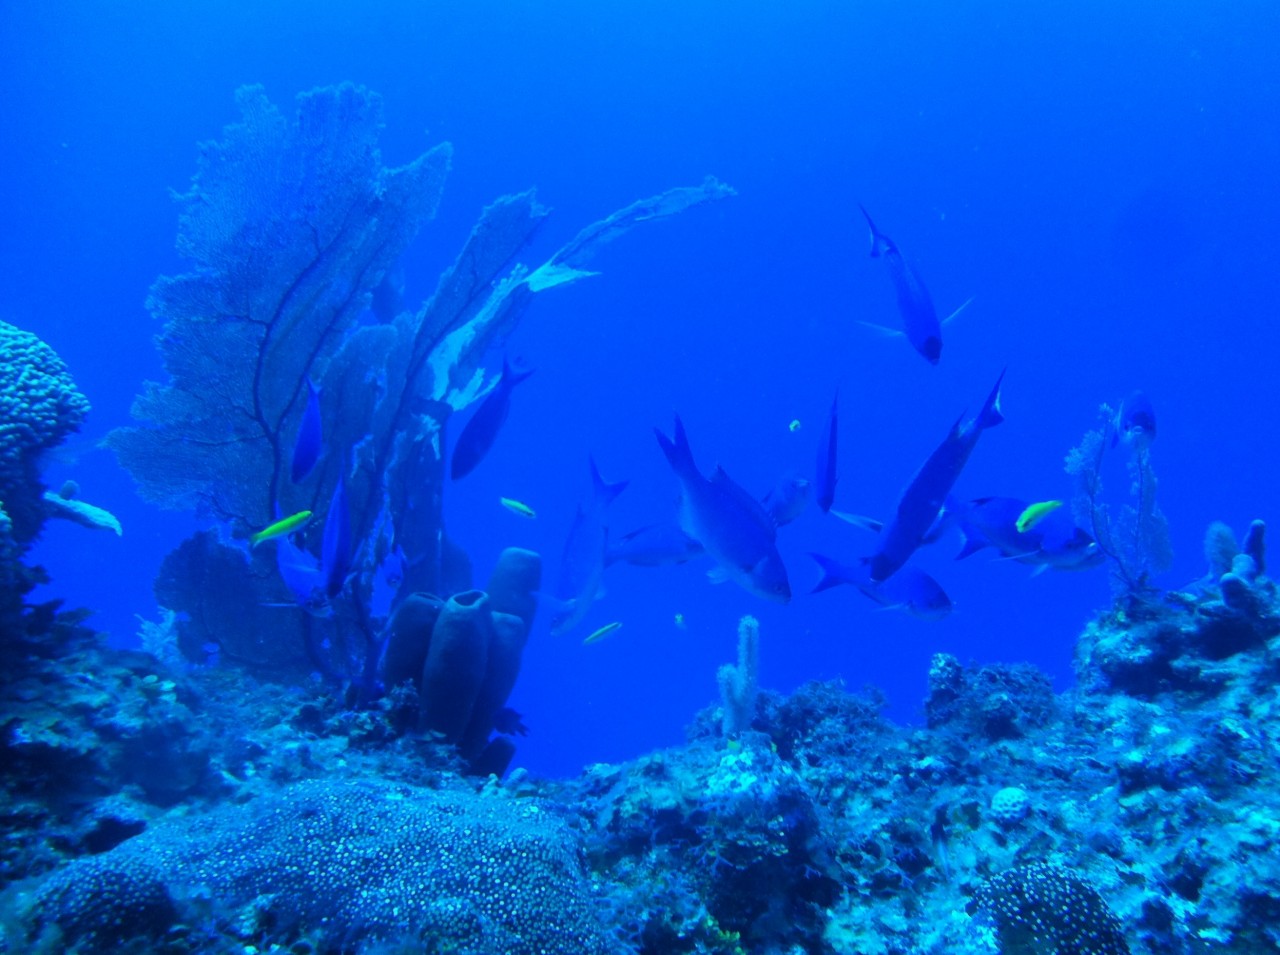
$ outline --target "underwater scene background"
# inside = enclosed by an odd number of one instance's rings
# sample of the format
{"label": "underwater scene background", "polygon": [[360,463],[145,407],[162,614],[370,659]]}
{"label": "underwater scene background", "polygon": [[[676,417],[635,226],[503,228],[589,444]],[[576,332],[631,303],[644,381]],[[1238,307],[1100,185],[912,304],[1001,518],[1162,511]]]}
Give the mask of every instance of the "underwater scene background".
{"label": "underwater scene background", "polygon": [[6,4],[0,11],[0,75],[10,93],[0,163],[9,226],[0,233],[0,624],[6,649],[0,770],[6,777],[3,950],[857,952],[1279,951],[1276,591],[1267,575],[1264,528],[1277,496],[1275,402],[1279,12],[1270,4],[805,3]]}

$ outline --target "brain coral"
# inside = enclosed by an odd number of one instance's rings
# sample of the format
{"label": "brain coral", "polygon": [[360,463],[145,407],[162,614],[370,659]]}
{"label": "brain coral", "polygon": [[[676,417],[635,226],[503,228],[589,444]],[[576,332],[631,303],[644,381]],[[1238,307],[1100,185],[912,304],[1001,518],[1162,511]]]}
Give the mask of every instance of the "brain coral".
{"label": "brain coral", "polygon": [[1050,952],[1065,955],[1127,955],[1130,951],[1118,921],[1097,891],[1069,869],[1048,862],[1017,867],[989,880],[978,890],[968,908],[972,913],[982,909],[992,917],[998,931],[1003,955],[1045,955]]}
{"label": "brain coral", "polygon": [[32,896],[28,910],[33,935],[61,931],[63,943],[78,943],[86,951],[108,951],[131,939],[161,938],[170,927],[168,917],[195,894],[211,905],[219,934],[277,943],[305,937],[322,951],[359,951],[380,942],[414,944],[415,950],[532,955],[605,952],[609,948],[596,927],[572,836],[534,803],[420,789],[373,780],[356,782],[311,781],[241,806],[227,806],[203,817],[166,819],[102,856],[82,859],[53,874]]}
{"label": "brain coral", "polygon": [[20,544],[31,540],[39,530],[44,518],[38,469],[39,455],[59,444],[79,428],[89,410],[89,403],[76,388],[65,365],[52,348],[35,335],[0,321],[0,505],[12,521],[11,537]]}

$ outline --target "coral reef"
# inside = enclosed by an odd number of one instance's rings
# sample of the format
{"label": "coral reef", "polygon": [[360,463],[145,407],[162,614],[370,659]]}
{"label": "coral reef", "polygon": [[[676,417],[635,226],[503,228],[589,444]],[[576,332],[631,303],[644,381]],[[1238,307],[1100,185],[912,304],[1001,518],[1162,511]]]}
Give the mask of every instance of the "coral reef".
{"label": "coral reef", "polygon": [[[80,429],[89,411],[89,403],[77,388],[66,366],[53,349],[35,335],[0,320],[0,636],[40,631],[40,622],[24,621],[23,597],[44,578],[41,570],[23,565],[22,558],[48,518],[65,518],[90,527],[107,528],[121,533],[119,522],[105,510],[74,499],[78,487],[70,481],[56,494],[47,490],[40,475],[44,456]],[[44,608],[46,616],[57,608]]]}
{"label": "coral reef", "polygon": [[402,947],[416,939],[420,950],[521,955],[590,955],[608,950],[593,915],[575,836],[533,801],[428,790],[374,780],[302,782],[243,806],[227,805],[196,819],[163,820],[110,853],[76,862],[50,877],[25,902],[37,934],[32,944],[76,945],[79,952],[107,952],[128,941],[161,941],[177,950],[196,950],[220,940],[266,941],[295,945],[359,939],[365,945],[394,940]]}
{"label": "coral reef", "polygon": [[[368,709],[353,711],[325,684],[294,688],[256,681],[240,668],[192,666],[165,645],[179,638],[170,626],[151,624],[147,644],[164,657],[102,648],[87,630],[60,622],[4,683],[1,759],[6,827],[0,926],[10,950],[118,947],[217,953],[282,950],[328,953],[408,950],[687,953],[804,952],[816,955],[953,955],[957,953],[1266,953],[1280,950],[1280,866],[1275,862],[1280,812],[1280,699],[1280,598],[1261,571],[1249,583],[1258,599],[1245,610],[1224,603],[1219,572],[1182,591],[1121,604],[1086,627],[1079,640],[1080,685],[1056,696],[1045,677],[1027,666],[970,666],[941,654],[932,663],[925,727],[902,727],[885,720],[875,693],[850,694],[839,683],[811,683],[787,696],[759,689],[748,725],[725,735],[727,699],[695,716],[686,744],[559,781],[469,776],[455,749],[418,734],[419,690],[409,678]],[[1249,558],[1265,568],[1260,542]]]}
{"label": "coral reef", "polygon": [[64,363],[50,347],[34,335],[0,321],[0,508],[6,516],[7,536],[13,544],[24,546],[36,537],[46,517],[40,473],[41,456],[78,431],[89,411],[89,401],[78,391]]}
{"label": "coral reef", "polygon": [[1041,863],[1016,868],[989,880],[976,892],[970,906],[973,911],[987,910],[991,913],[997,925],[1002,951],[1006,955],[1034,955],[1040,951],[1071,952],[1080,955],[1128,955],[1129,949],[1118,921],[1096,890],[1074,873],[1059,866]]}

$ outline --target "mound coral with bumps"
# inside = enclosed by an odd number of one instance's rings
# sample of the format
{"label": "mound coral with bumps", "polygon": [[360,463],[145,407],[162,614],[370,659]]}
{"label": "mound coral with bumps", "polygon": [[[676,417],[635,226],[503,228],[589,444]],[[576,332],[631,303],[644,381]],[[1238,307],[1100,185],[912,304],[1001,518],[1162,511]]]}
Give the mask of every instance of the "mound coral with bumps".
{"label": "mound coral with bumps", "polygon": [[[150,939],[197,948],[221,937],[286,939],[296,943],[324,939],[332,950],[349,943],[416,939],[433,952],[589,955],[606,949],[594,922],[573,836],[534,802],[433,791],[376,780],[306,781],[245,805],[228,805],[204,816],[163,821],[106,854],[81,860],[54,874],[28,901],[39,933],[90,952],[108,951],[130,940]],[[201,921],[209,899],[217,901],[218,917]]]}

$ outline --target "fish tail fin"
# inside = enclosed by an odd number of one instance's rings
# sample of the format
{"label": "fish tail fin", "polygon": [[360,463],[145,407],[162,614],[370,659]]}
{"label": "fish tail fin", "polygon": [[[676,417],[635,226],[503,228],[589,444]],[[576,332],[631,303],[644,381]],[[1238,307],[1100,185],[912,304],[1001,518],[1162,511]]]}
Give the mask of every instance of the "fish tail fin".
{"label": "fish tail fin", "polygon": [[844,575],[838,562],[821,554],[810,552],[809,556],[816,562],[821,572],[821,577],[815,586],[811,589],[810,593],[818,593],[835,587],[845,582]]}
{"label": "fish tail fin", "polygon": [[592,479],[593,495],[596,502],[602,507],[606,506],[619,496],[629,485],[629,481],[625,480],[611,484],[603,480],[593,456],[589,455],[589,461]]}
{"label": "fish tail fin", "polygon": [[995,385],[986,400],[982,409],[977,418],[977,428],[982,429],[993,427],[1005,421],[1000,405],[1002,381],[1007,370],[1006,368],[1000,374]]}
{"label": "fish tail fin", "polygon": [[504,354],[501,377],[501,380],[511,386],[520,383],[529,377],[534,373],[535,369],[531,367],[525,367],[513,368]]}
{"label": "fish tail fin", "polygon": [[976,533],[972,534],[962,529],[961,531],[962,539],[962,546],[960,550],[956,555],[955,560],[962,560],[983,549],[990,546],[990,542]]}
{"label": "fish tail fin", "polygon": [[870,257],[877,257],[893,248],[892,242],[880,232],[864,207],[860,204],[858,205],[869,227],[871,244]]}
{"label": "fish tail fin", "polygon": [[678,476],[682,478],[698,474],[690,446],[681,419],[676,415],[673,435],[670,439],[659,429],[654,429],[659,443],[669,463]]}

